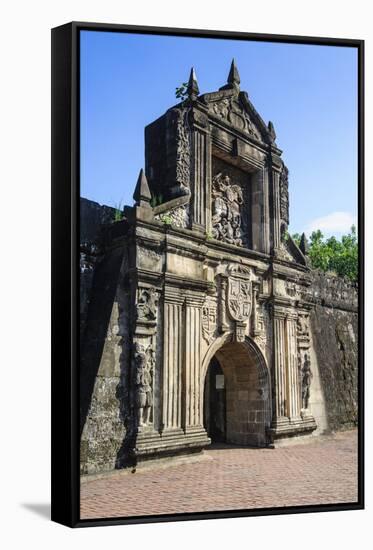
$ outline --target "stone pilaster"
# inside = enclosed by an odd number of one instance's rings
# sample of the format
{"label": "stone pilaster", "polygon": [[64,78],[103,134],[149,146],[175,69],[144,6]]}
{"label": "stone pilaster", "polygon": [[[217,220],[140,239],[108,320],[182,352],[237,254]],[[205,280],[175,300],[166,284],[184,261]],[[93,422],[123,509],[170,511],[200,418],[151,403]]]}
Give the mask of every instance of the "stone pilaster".
{"label": "stone pilaster", "polygon": [[191,175],[192,201],[192,228],[198,230],[205,232],[210,224],[210,203],[209,199],[211,191],[211,148],[207,114],[204,112],[194,107],[192,115],[191,146]]}
{"label": "stone pilaster", "polygon": [[134,439],[132,445],[136,450],[137,457],[147,454],[160,439],[159,433],[155,426],[155,375],[156,367],[157,327],[159,303],[159,289],[148,285],[144,282],[139,282],[135,292],[135,321],[133,333],[131,367],[131,388],[133,412]]}
{"label": "stone pilaster", "polygon": [[274,408],[274,424],[277,425],[285,423],[288,423],[287,412],[286,374],[286,354],[285,331],[285,314],[282,310],[274,309],[273,330],[274,367],[274,389],[275,393]]}
{"label": "stone pilaster", "polygon": [[200,395],[202,390],[201,383],[200,369],[201,365],[201,339],[202,335],[201,318],[201,309],[205,295],[194,293],[189,293],[186,298],[185,309],[185,322],[184,326],[185,334],[184,380],[184,426],[186,432],[193,428],[203,428],[203,424],[202,411],[200,407]]}
{"label": "stone pilaster", "polygon": [[227,320],[227,308],[226,304],[227,288],[227,279],[221,275],[220,280],[220,289],[219,312],[219,329],[221,333],[226,333],[229,329],[229,324]]}
{"label": "stone pilaster", "polygon": [[262,222],[262,245],[261,250],[263,253],[270,254],[270,220],[269,197],[269,180],[268,171],[265,167],[262,172],[262,199],[263,203]]}
{"label": "stone pilaster", "polygon": [[272,227],[273,248],[276,250],[280,248],[281,237],[280,228],[280,217],[281,219],[280,210],[280,184],[279,179],[280,175],[277,171],[273,170],[272,173],[273,210]]}
{"label": "stone pilaster", "polygon": [[298,372],[297,349],[297,327],[296,325],[297,315],[289,313],[286,318],[285,330],[286,336],[286,372],[287,400],[286,398],[287,408],[286,414],[291,421],[298,420],[300,419],[300,412],[299,387]]}
{"label": "stone pilaster", "polygon": [[317,428],[312,415],[305,417],[301,414],[301,407],[299,390],[297,340],[297,314],[280,306],[274,306],[273,313],[273,331],[274,369],[273,373],[274,395],[273,418],[270,433],[274,439],[309,432]]}
{"label": "stone pilaster", "polygon": [[198,130],[194,130],[192,134],[192,181],[193,195],[192,218],[193,228],[197,229],[206,227],[206,134]]}
{"label": "stone pilaster", "polygon": [[252,249],[269,254],[270,250],[269,219],[270,221],[269,208],[269,195],[268,172],[268,168],[263,168],[257,170],[252,176],[251,212],[251,218],[252,222],[251,233]]}
{"label": "stone pilaster", "polygon": [[171,288],[166,288],[164,298],[164,328],[163,351],[163,392],[162,415],[162,431],[172,430],[177,428],[181,429],[181,398],[182,376],[183,338],[183,305],[184,298],[177,289]]}
{"label": "stone pilaster", "polygon": [[251,333],[253,337],[259,336],[260,332],[258,326],[258,315],[257,311],[258,303],[259,283],[253,283],[252,286],[252,304],[251,327]]}

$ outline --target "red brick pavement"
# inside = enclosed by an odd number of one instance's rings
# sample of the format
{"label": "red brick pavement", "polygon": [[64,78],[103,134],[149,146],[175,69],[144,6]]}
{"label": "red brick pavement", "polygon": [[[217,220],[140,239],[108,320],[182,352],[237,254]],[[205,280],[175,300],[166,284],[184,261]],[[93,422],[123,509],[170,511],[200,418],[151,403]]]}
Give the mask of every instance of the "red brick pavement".
{"label": "red brick pavement", "polygon": [[234,447],[211,448],[205,452],[205,459],[194,463],[171,464],[140,470],[133,474],[126,471],[118,471],[99,479],[89,480],[81,484],[81,518],[112,517],[242,509],[333,503],[357,502],[357,431],[348,431],[330,438],[316,439],[310,443],[274,449],[257,449]]}

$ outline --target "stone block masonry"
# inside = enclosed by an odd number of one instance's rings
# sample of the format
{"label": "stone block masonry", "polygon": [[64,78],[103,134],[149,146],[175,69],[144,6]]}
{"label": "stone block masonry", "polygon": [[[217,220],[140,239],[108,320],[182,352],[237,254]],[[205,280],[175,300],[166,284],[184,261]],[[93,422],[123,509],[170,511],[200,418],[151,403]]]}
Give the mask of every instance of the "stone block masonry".
{"label": "stone block masonry", "polygon": [[114,221],[114,210],[82,198],[81,217],[81,467],[83,474],[133,466],[164,457],[198,453],[215,441],[260,448],[279,445],[290,438],[318,434],[355,425],[357,417],[357,289],[341,280],[311,272],[304,247],[300,249],[287,233],[289,218],[289,172],[282,159],[272,122],[265,123],[240,87],[239,73],[233,61],[227,82],[219,90],[199,95],[195,74],[192,69],[186,99],[147,126],[145,133],[145,171],[141,169],[133,196],[135,205],[124,207],[122,220]]}

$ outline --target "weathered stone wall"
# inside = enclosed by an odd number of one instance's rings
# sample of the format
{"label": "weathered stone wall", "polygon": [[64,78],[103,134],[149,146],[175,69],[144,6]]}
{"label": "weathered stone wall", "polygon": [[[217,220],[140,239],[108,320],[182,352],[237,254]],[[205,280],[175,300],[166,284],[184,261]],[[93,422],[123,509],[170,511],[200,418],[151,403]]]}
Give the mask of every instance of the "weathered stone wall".
{"label": "weathered stone wall", "polygon": [[85,330],[95,269],[102,259],[103,255],[102,228],[103,224],[110,223],[114,218],[114,209],[107,206],[102,206],[95,202],[81,197],[80,202],[80,335],[82,339]]}
{"label": "weathered stone wall", "polygon": [[121,305],[121,297],[117,287],[124,252],[118,247],[108,252],[95,270],[89,306],[87,323],[81,348],[80,406],[81,422],[81,473],[91,473],[114,468],[125,436],[125,424],[123,415],[122,394],[121,388],[122,384],[121,359],[126,343],[122,338],[123,325],[124,320]]}
{"label": "weathered stone wall", "polygon": [[[115,244],[115,234],[125,222],[107,225],[104,232],[100,233],[101,224],[107,222],[107,209],[82,198],[81,232],[83,249],[90,243],[98,248],[96,252],[83,258],[83,269],[81,275],[81,299],[84,316],[84,334],[81,351],[81,472],[85,474],[109,470],[121,465],[121,458],[126,441],[126,424],[128,416],[128,387],[126,390],[126,369],[130,363],[130,344],[128,340],[129,307],[127,291],[118,284],[125,270],[126,259],[125,240]],[[351,427],[357,420],[357,354],[358,344],[357,311],[357,288],[341,279],[313,271],[312,276],[313,282],[303,299],[314,304],[311,313],[310,357],[313,375],[309,405],[318,427],[314,434]],[[235,395],[241,398],[232,408],[244,405],[250,414],[248,422],[261,421],[265,412],[260,403],[255,404],[244,388],[240,389],[237,384]],[[153,262],[161,262],[156,252],[148,253],[149,273],[155,270]],[[244,435],[239,424],[240,443],[253,441],[247,424]],[[157,404],[160,398],[160,382],[155,373],[154,400]],[[227,408],[231,409],[233,404],[227,395]],[[173,269],[171,252],[168,270]],[[254,391],[256,387],[254,378],[250,383]],[[238,413],[235,420],[242,421]],[[157,362],[163,361],[159,354]],[[164,323],[160,317],[160,327]],[[155,417],[155,425],[160,424]]]}
{"label": "weathered stone wall", "polygon": [[[357,287],[338,278],[314,272],[313,277],[312,293],[311,298],[315,305],[310,315],[313,341],[313,348],[317,364],[325,405],[327,425],[328,429],[332,431],[349,428],[357,424],[358,402],[357,394],[358,384],[358,317],[357,312],[358,296]],[[314,385],[313,390],[315,398],[317,398],[318,388]]]}
{"label": "weathered stone wall", "polygon": [[111,207],[103,205],[85,198],[80,198],[80,243],[89,242],[95,242],[98,240],[102,224],[109,223],[114,220],[115,209]]}
{"label": "weathered stone wall", "polygon": [[114,219],[114,209],[96,203],[85,199],[81,199],[80,234],[81,238],[80,309],[81,316],[80,399],[81,431],[81,473],[91,473],[113,469],[125,436],[125,425],[119,388],[122,384],[121,357],[123,350],[121,327],[123,320],[117,286],[123,257],[123,249],[114,247],[105,251],[105,235],[102,231],[103,226]]}

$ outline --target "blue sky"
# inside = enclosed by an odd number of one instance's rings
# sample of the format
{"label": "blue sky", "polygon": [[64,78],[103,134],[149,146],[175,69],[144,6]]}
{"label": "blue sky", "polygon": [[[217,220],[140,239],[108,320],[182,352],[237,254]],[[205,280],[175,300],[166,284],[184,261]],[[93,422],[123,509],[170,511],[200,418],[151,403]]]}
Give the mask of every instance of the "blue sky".
{"label": "blue sky", "polygon": [[89,31],[81,31],[81,196],[109,205],[132,204],[132,196],[140,168],[144,167],[144,127],[164,113],[169,107],[176,103],[175,88],[188,79],[191,66],[195,67],[201,93],[214,91],[225,84],[232,58],[236,60],[241,79],[241,90],[246,90],[255,107],[265,121],[272,120],[275,126],[278,146],[283,150],[283,158],[289,169],[290,215],[290,232],[301,232],[321,228],[326,235],[346,233],[357,216],[357,52],[355,48],[239,41],[218,39],[172,37]]}

